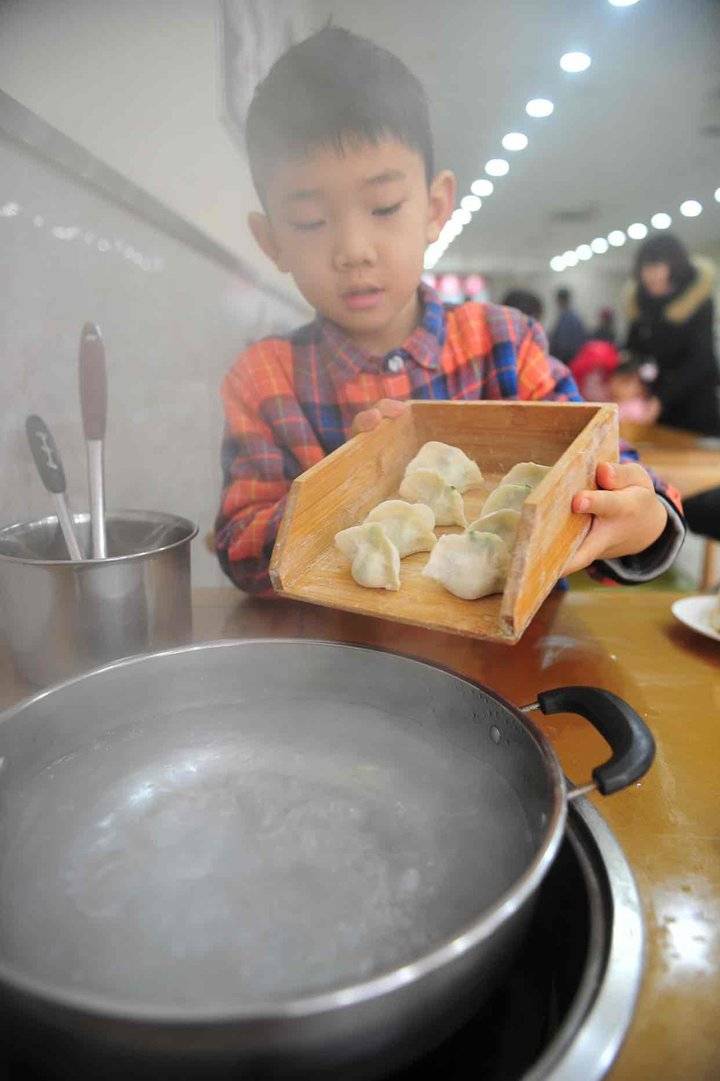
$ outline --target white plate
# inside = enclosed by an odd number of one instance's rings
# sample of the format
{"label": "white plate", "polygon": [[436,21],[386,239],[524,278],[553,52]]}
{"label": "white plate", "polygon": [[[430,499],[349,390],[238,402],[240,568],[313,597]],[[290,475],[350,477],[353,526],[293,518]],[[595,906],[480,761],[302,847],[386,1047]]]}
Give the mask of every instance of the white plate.
{"label": "white plate", "polygon": [[694,630],[708,637],[720,642],[720,634],[710,625],[710,615],[718,601],[717,595],[711,595],[689,596],[673,602],[672,612],[682,623]]}

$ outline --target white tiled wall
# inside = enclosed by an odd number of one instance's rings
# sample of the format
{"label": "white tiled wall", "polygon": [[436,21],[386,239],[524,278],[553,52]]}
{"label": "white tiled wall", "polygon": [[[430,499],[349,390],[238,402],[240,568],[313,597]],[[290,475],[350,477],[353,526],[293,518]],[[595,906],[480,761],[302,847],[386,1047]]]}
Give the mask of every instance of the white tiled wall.
{"label": "white tiled wall", "polygon": [[100,324],[107,350],[109,399],[106,469],[108,506],[158,509],[185,515],[198,523],[201,533],[193,548],[193,583],[206,586],[226,581],[201,539],[212,526],[220,489],[219,448],[223,422],[218,388],[224,372],[244,344],[275,329],[285,329],[301,321],[301,313],[291,305],[253,287],[209,259],[39,161],[9,142],[0,141],[0,521],[4,524],[53,512],[51,500],[37,477],[26,444],[24,426],[28,413],[40,413],[52,429],[63,457],[73,508],[86,509],[85,459],[77,387],[77,352],[81,326],[89,319]]}

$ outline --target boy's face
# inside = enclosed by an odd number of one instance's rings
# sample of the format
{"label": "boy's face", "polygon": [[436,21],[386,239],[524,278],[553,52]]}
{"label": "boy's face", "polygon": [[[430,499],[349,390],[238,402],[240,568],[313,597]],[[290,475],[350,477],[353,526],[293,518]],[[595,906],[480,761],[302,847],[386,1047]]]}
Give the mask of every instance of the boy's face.
{"label": "boy's face", "polygon": [[291,273],[306,300],[363,346],[380,353],[400,344],[417,320],[417,292],[426,246],[435,239],[454,206],[455,184],[451,173],[441,173],[428,189],[422,156],[399,141],[389,138],[378,144],[348,144],[343,152],[321,147],[306,157],[286,164],[275,173],[266,192],[267,215],[251,214],[250,225],[259,244],[282,271]]}

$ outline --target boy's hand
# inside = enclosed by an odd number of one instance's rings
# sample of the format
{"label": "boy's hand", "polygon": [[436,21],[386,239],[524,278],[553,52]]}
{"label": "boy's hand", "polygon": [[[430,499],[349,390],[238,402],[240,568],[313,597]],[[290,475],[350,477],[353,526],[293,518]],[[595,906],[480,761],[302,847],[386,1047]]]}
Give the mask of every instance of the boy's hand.
{"label": "boy's hand", "polygon": [[645,469],[637,463],[614,464],[602,463],[597,467],[596,480],[600,491],[580,491],[573,497],[572,510],[576,513],[590,513],[593,517],[589,531],[575,554],[562,571],[564,576],[587,567],[597,559],[613,559],[642,552],[659,538],[667,524],[668,512],[655,493],[651,479]]}
{"label": "boy's hand", "polygon": [[374,406],[357,414],[353,420],[351,428],[351,436],[374,429],[378,426],[383,418],[393,418],[401,415],[407,407],[408,402],[389,399],[382,399]]}

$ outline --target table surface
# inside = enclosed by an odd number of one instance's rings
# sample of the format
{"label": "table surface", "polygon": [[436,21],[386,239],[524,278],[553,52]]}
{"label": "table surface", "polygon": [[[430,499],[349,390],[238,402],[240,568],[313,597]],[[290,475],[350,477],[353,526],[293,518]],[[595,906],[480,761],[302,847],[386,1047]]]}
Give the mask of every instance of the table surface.
{"label": "table surface", "polygon": [[[489,686],[519,705],[533,701],[539,691],[566,684],[586,683],[605,687],[626,698],[648,722],[657,740],[657,760],[647,777],[635,787],[606,799],[592,797],[620,841],[636,875],[646,916],[647,954],[644,983],[630,1033],[611,1074],[613,1081],[645,1081],[649,1078],[703,1081],[720,1076],[720,644],[684,628],[670,613],[675,595],[609,587],[606,591],[552,594],[517,646],[496,645],[284,600],[256,601],[229,589],[201,589],[194,591],[194,636],[197,642],[230,637],[310,637],[380,646],[438,662]],[[608,752],[602,738],[576,716],[556,716],[538,721],[553,743],[570,778],[583,783]],[[8,654],[0,651],[0,705],[8,705],[28,691],[14,676]]]}
{"label": "table surface", "polygon": [[636,424],[622,423],[620,427],[621,434],[639,453],[644,464],[651,468],[666,481],[674,485],[685,498],[712,487],[720,485],[720,446],[710,446],[708,440],[690,432],[658,425],[644,426]]}

